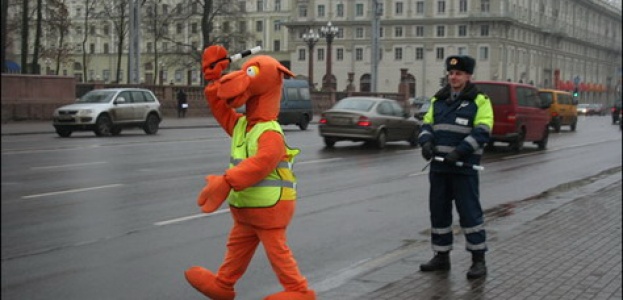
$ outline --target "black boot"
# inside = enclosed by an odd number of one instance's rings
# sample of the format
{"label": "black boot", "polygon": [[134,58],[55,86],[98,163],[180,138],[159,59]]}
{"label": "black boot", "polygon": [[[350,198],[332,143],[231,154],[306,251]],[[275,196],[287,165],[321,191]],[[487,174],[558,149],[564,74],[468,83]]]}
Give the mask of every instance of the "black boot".
{"label": "black boot", "polygon": [[435,256],[428,262],[420,265],[420,269],[422,272],[441,271],[446,271],[450,270],[450,263],[449,252],[437,252]]}
{"label": "black boot", "polygon": [[467,278],[470,279],[475,279],[480,278],[486,276],[487,272],[487,269],[485,261],[484,253],[473,253],[472,256],[472,264],[468,272],[467,273]]}

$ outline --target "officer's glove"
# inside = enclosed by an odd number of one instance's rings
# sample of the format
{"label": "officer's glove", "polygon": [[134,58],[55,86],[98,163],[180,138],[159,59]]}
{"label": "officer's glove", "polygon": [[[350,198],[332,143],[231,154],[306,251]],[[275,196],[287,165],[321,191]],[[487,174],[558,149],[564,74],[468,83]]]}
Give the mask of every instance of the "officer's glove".
{"label": "officer's glove", "polygon": [[460,160],[462,156],[457,150],[454,150],[448,154],[445,158],[444,161],[450,164],[454,165]]}
{"label": "officer's glove", "polygon": [[428,161],[431,160],[434,154],[434,147],[432,143],[433,142],[426,142],[422,147],[422,155],[424,159]]}

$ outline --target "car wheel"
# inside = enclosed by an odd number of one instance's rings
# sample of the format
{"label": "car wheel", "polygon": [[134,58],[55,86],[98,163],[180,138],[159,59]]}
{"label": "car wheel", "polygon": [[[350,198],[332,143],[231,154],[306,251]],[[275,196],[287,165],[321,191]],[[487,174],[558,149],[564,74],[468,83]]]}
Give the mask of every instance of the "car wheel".
{"label": "car wheel", "polygon": [[542,140],[536,142],[537,145],[539,150],[545,150],[547,147],[549,135],[549,131],[548,128],[546,128],[544,134],[544,136]]}
{"label": "car wheel", "polygon": [[97,118],[96,125],[94,132],[97,136],[107,136],[111,135],[112,123],[111,118],[107,115],[101,115]]}
{"label": "car wheel", "polygon": [[522,151],[525,140],[525,132],[522,130],[521,130],[518,135],[515,141],[511,142],[510,147],[513,151],[517,152]]}
{"label": "car wheel", "polygon": [[303,115],[299,124],[299,128],[302,130],[306,130],[308,129],[309,121],[309,117],[307,115]]}
{"label": "car wheel", "polygon": [[122,128],[120,127],[113,127],[111,130],[111,134],[114,136],[120,135],[120,134],[122,130]]}
{"label": "car wheel", "polygon": [[554,122],[552,125],[553,128],[556,133],[560,132],[561,128],[561,126],[560,122]]}
{"label": "car wheel", "polygon": [[387,140],[387,136],[385,130],[381,130],[378,135],[376,141],[376,146],[378,149],[382,149],[385,148]]}
{"label": "car wheel", "polygon": [[333,148],[336,142],[336,140],[332,138],[325,137],[324,140],[325,146],[328,148]]}
{"label": "car wheel", "polygon": [[159,125],[160,121],[158,117],[154,114],[149,114],[146,121],[145,122],[143,128],[146,134],[150,135],[155,134],[157,133],[159,129]]}
{"label": "car wheel", "polygon": [[72,130],[66,127],[65,127],[60,126],[56,127],[56,133],[61,137],[68,137],[72,134]]}

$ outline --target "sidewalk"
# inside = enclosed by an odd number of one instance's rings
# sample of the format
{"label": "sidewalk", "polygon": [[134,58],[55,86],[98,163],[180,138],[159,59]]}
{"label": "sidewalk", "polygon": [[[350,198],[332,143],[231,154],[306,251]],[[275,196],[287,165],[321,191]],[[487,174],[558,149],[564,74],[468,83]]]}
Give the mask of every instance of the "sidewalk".
{"label": "sidewalk", "polygon": [[[465,275],[471,263],[471,258],[464,248],[464,240],[460,231],[455,237],[455,247],[451,254],[452,269],[448,272],[424,273],[419,271],[419,265],[429,260],[433,254],[428,240],[418,242],[397,251],[396,260],[378,264],[378,266],[328,290],[322,288],[331,284],[327,282],[318,286],[319,299],[366,299],[375,300],[392,299],[396,300],[431,299],[439,300],[474,299],[622,299],[622,231],[621,168],[619,167],[588,179],[585,185],[539,199],[521,202],[509,208],[510,216],[497,217],[487,216],[487,229],[489,249],[487,256],[488,275],[485,279],[467,280]],[[376,258],[377,262],[388,259]],[[423,231],[418,237],[426,236]]]}
{"label": "sidewalk", "polygon": [[[31,134],[50,133],[55,134],[55,130],[50,119],[50,121],[14,121],[1,124],[1,135],[10,135]],[[205,127],[210,127],[219,126],[213,117],[189,117],[185,118],[167,117],[163,119],[160,125],[160,130]]]}

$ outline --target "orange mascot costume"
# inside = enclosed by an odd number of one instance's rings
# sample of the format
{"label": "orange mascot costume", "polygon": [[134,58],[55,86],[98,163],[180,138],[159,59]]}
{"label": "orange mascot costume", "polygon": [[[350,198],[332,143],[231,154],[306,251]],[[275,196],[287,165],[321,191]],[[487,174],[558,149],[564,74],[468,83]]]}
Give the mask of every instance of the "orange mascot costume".
{"label": "orange mascot costume", "polygon": [[[216,211],[227,198],[234,222],[228,241],[224,261],[216,274],[200,266],[194,266],[185,271],[186,279],[194,288],[209,298],[222,300],[235,298],[234,285],[246,270],[259,243],[262,243],[272,267],[285,291],[268,296],[264,300],[279,300],[316,299],[315,291],[308,289],[306,278],[301,275],[292,253],[286,243],[286,229],[294,213],[296,196],[295,177],[292,171],[292,164],[299,151],[286,146],[282,129],[276,121],[278,116],[284,75],[294,76],[290,71],[270,56],[258,55],[249,59],[240,70],[221,76],[221,72],[229,66],[226,49],[220,46],[210,46],[203,53],[202,64],[204,76],[209,82],[204,91],[213,115],[226,132],[232,137],[230,167],[223,175],[210,175],[206,177],[207,184],[198,196],[198,204],[205,213]],[[246,115],[236,113],[235,109],[246,104]]]}

